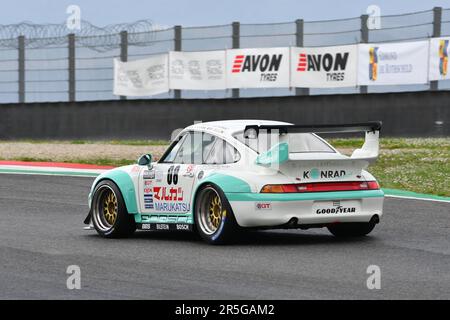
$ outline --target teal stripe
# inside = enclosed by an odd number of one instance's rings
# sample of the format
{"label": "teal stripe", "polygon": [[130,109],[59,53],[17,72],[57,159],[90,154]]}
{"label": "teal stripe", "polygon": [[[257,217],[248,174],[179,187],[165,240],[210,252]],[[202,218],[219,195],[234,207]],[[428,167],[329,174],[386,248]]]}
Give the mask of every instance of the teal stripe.
{"label": "teal stripe", "polygon": [[444,201],[449,201],[450,203],[450,197],[440,196],[428,194],[416,193],[414,192],[395,189],[383,188],[383,192],[384,191],[386,195],[395,196],[407,197],[423,199],[435,200]]}
{"label": "teal stripe", "polygon": [[364,190],[362,191],[350,191],[328,192],[293,193],[283,193],[279,194],[273,193],[226,193],[228,200],[233,201],[294,201],[317,200],[328,200],[351,199],[383,197],[384,195],[383,190]]}
{"label": "teal stripe", "polygon": [[96,177],[100,174],[96,173],[88,172],[65,171],[56,171],[38,170],[16,169],[2,169],[4,168],[0,169],[0,173],[16,173],[35,174],[56,175],[78,176],[83,176]]}

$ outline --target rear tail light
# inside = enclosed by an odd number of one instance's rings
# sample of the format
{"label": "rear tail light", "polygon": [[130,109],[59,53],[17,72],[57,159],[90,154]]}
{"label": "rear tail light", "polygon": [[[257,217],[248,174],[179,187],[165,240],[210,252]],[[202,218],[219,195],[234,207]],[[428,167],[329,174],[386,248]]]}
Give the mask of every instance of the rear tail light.
{"label": "rear tail light", "polygon": [[369,190],[375,190],[379,189],[379,184],[375,181],[351,181],[347,182],[334,182],[314,183],[292,184],[272,184],[266,185],[261,189],[261,193],[291,193],[314,192],[341,191]]}

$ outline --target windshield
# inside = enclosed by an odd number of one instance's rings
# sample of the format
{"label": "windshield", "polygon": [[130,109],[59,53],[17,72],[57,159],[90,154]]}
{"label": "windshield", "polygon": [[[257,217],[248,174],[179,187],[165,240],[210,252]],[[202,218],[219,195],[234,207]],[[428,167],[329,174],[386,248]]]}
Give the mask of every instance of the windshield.
{"label": "windshield", "polygon": [[273,134],[260,132],[257,139],[245,139],[243,132],[239,132],[233,135],[233,136],[240,141],[258,153],[265,152],[280,142],[287,142],[289,146],[289,153],[333,153],[335,152],[330,146],[315,135],[311,133],[301,133],[277,134]]}

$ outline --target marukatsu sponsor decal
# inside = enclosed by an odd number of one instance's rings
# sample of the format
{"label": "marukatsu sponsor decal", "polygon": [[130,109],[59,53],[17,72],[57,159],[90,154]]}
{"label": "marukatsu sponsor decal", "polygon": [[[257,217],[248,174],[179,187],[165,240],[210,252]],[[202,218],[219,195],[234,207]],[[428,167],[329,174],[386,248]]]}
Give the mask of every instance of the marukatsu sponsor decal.
{"label": "marukatsu sponsor decal", "polygon": [[276,81],[282,60],[284,56],[283,54],[255,54],[253,55],[236,55],[233,60],[232,74],[233,73],[256,72],[261,73],[260,81]]}
{"label": "marukatsu sponsor decal", "polygon": [[320,170],[316,168],[307,171],[303,171],[303,179],[310,179],[329,178],[338,178],[346,176],[347,174],[345,170]]}
{"label": "marukatsu sponsor decal", "polygon": [[354,213],[356,212],[356,208],[354,207],[350,207],[336,206],[338,207],[328,208],[320,208],[316,210],[316,214],[335,214],[350,213]]}
{"label": "marukatsu sponsor decal", "polygon": [[336,53],[314,54],[309,54],[301,52],[298,57],[297,72],[326,72],[326,81],[341,81],[345,80],[345,72],[349,56],[349,52]]}
{"label": "marukatsu sponsor decal", "polygon": [[182,202],[183,203],[173,202],[158,202],[154,204],[155,210],[162,212],[186,212],[190,211],[190,205],[191,204]]}
{"label": "marukatsu sponsor decal", "polygon": [[154,194],[154,198],[157,200],[168,201],[183,201],[183,199],[184,193],[182,188],[180,187],[164,187],[157,186],[153,187]]}

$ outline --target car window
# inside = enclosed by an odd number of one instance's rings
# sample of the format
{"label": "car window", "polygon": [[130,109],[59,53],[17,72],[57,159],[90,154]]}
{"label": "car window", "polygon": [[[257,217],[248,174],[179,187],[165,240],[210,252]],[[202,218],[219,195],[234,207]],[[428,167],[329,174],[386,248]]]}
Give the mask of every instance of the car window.
{"label": "car window", "polygon": [[185,136],[173,160],[173,163],[198,164],[204,163],[206,158],[210,152],[211,149],[214,144],[216,137],[212,135],[207,133],[197,132],[188,132]]}
{"label": "car window", "polygon": [[[287,137],[283,137],[283,140],[288,142],[290,153],[306,153],[319,152],[334,153],[335,151],[327,144],[315,135],[310,133],[288,133]],[[250,148],[259,153],[265,152],[281,141],[281,137],[279,135],[260,132],[257,139],[248,139],[244,138],[243,132],[239,132],[233,135],[238,140],[245,144]]]}
{"label": "car window", "polygon": [[182,136],[177,140],[177,141],[172,144],[166,152],[161,158],[160,162],[167,163],[172,163],[174,160],[176,155],[184,140],[185,136],[186,135]]}
{"label": "car window", "polygon": [[240,157],[239,152],[235,148],[225,141],[223,139],[217,138],[215,143],[209,155],[206,159],[206,164],[222,164],[233,163],[239,161]]}

